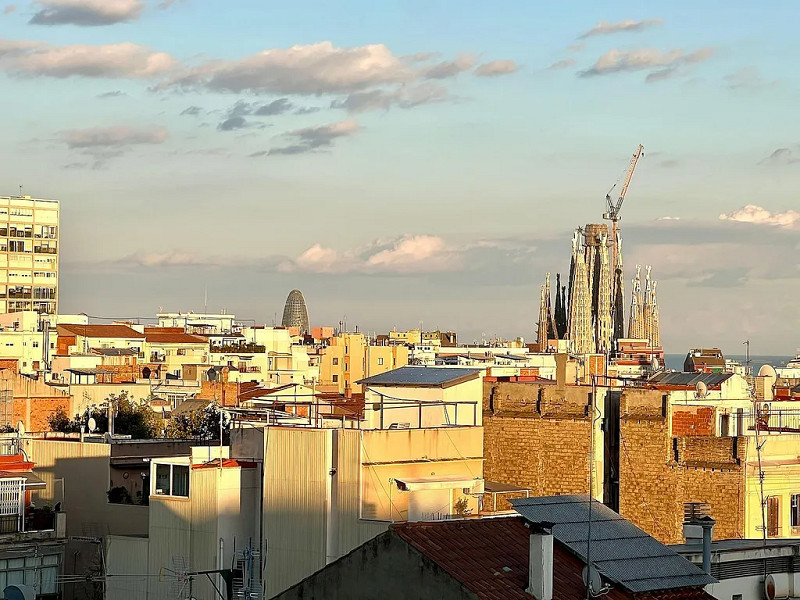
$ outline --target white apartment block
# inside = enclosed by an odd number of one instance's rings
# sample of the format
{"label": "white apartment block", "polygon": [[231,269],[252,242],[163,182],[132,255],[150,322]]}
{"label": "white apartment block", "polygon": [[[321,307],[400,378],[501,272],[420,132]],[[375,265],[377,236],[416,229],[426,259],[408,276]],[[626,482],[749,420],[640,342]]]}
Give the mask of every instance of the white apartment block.
{"label": "white apartment block", "polygon": [[28,311],[50,314],[57,314],[58,285],[59,203],[53,200],[34,199],[29,196],[0,196],[0,313]]}

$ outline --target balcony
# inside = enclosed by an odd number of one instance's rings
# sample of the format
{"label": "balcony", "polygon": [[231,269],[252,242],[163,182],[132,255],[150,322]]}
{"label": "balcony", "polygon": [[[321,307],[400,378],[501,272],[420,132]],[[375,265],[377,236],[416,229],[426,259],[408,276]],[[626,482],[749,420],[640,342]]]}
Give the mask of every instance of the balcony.
{"label": "balcony", "polygon": [[66,513],[53,511],[49,509],[38,509],[34,508],[24,515],[14,514],[0,516],[0,539],[8,536],[16,538],[23,536],[30,536],[43,539],[66,538]]}
{"label": "balcony", "polygon": [[263,345],[248,343],[243,343],[241,344],[229,344],[218,346],[211,346],[211,352],[216,353],[226,353],[231,354],[248,353],[246,354],[255,353],[265,353],[265,346]]}

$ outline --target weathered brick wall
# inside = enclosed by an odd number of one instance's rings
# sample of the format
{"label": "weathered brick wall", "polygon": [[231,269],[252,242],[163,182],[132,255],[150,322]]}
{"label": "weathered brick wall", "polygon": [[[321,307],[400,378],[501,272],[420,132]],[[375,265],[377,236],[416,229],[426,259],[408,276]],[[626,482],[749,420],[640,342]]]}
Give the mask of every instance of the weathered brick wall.
{"label": "weathered brick wall", "polygon": [[715,410],[711,407],[672,407],[672,436],[714,436],[716,432],[715,422],[716,424]]}
{"label": "weathered brick wall", "polygon": [[[489,480],[530,489],[533,495],[544,495],[586,493],[588,489],[588,476],[590,436],[590,421],[587,415],[588,393],[587,388],[569,388],[559,391],[555,386],[530,383],[486,382],[484,389],[484,477]],[[498,499],[498,509],[507,508],[507,504]]]}
{"label": "weathered brick wall", "polygon": [[684,502],[707,502],[711,508],[711,514],[717,521],[713,536],[718,539],[742,537],[744,529],[744,503],[745,475],[742,467],[745,451],[746,438],[736,438],[692,435],[673,438],[668,426],[668,419],[660,412],[661,394],[656,391],[635,390],[623,392],[620,426],[621,443],[620,458],[620,513],[638,526],[664,543],[679,543],[683,541],[682,528]]}

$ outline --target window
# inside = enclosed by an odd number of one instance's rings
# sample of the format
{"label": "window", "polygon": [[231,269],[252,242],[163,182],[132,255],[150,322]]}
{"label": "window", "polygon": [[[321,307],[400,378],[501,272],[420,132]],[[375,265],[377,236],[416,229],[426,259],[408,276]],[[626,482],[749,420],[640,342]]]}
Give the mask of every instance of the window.
{"label": "window", "polygon": [[380,356],[377,360],[378,367],[379,366],[383,366],[384,364],[384,359],[381,357]]}
{"label": "window", "polygon": [[338,366],[339,362],[339,361],[338,357],[334,357],[333,359],[332,357],[332,365],[334,366]]}
{"label": "window", "polygon": [[167,464],[159,464],[154,467],[156,471],[153,494],[158,495],[184,497],[188,498],[189,494],[189,465]]}
{"label": "window", "polygon": [[800,527],[800,494],[792,494],[791,499],[791,527]]}
{"label": "window", "polygon": [[335,383],[337,383],[339,378],[338,374],[334,374],[332,377],[332,381]]}

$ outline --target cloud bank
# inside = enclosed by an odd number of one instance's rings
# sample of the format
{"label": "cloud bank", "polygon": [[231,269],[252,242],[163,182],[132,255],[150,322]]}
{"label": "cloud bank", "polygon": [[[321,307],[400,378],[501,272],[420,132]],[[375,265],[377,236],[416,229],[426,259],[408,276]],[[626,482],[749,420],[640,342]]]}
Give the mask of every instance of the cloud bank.
{"label": "cloud bank", "polygon": [[719,216],[719,220],[760,225],[766,225],[790,229],[800,229],[800,212],[791,209],[781,213],[773,213],[762,207],[755,205],[746,205],[740,209],[729,213],[724,213]]}

